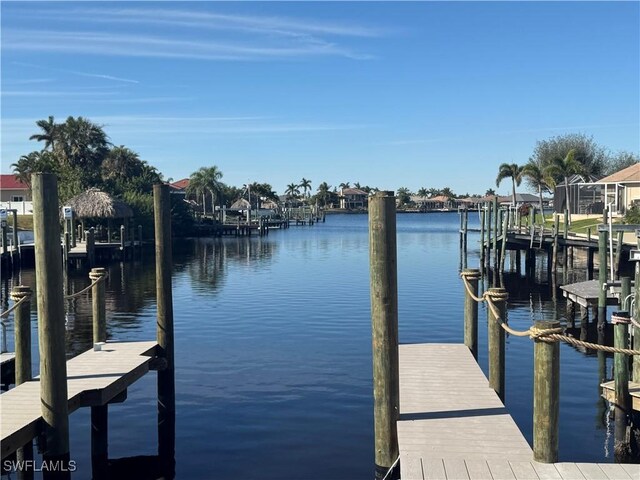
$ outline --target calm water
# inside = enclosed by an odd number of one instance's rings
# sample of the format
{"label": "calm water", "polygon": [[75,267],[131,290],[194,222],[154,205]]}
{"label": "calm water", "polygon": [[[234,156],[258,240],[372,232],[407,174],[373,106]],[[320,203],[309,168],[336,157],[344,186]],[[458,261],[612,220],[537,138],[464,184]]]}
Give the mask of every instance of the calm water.
{"label": "calm water", "polygon": [[[268,237],[186,240],[176,249],[173,279],[176,347],[176,474],[179,479],[219,478],[224,479],[368,479],[373,471],[373,437],[367,217],[363,215],[331,215],[325,224],[271,232]],[[462,342],[462,287],[459,277],[458,215],[449,213],[398,216],[398,266],[400,342]],[[612,461],[606,425],[606,406],[599,398],[600,375],[611,369],[611,360],[583,354],[561,343],[561,390],[560,459],[567,461]],[[155,280],[152,253],[139,261],[111,265],[107,284],[108,336],[114,340],[155,340]],[[110,406],[110,454],[111,458],[156,454],[156,380],[152,372],[129,388],[127,402]],[[530,443],[532,435],[532,341],[520,338],[507,338],[507,406]],[[560,296],[554,301],[544,272],[539,271],[540,282],[508,272],[504,280],[510,293],[509,318],[513,326],[525,328],[535,319],[562,317],[565,305]],[[73,355],[91,347],[91,305],[89,297],[67,303],[68,349]],[[73,478],[90,478],[90,432],[89,409],[81,409],[71,416],[71,455],[80,468]],[[486,373],[486,314],[483,310],[480,334],[480,362]],[[68,290],[78,291],[89,283],[86,272],[72,272]],[[477,236],[469,238],[469,266],[478,266]],[[7,282],[35,285],[33,272],[27,270]],[[585,271],[576,269],[570,279],[584,280]],[[470,227],[477,223],[477,215],[470,215]],[[9,328],[9,349],[14,332]]]}

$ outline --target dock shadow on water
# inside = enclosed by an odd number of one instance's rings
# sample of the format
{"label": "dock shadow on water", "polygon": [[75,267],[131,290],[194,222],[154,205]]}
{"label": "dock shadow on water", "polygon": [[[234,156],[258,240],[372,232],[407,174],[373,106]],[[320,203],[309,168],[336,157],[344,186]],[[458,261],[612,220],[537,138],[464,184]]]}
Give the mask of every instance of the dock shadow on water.
{"label": "dock shadow on water", "polygon": [[[176,478],[350,479],[371,477],[374,458],[372,378],[367,215],[330,215],[323,225],[294,227],[262,237],[179,239],[174,243],[173,289],[176,399],[175,464]],[[454,212],[397,216],[399,343],[433,342],[460,343],[462,339],[463,286],[460,280],[459,218]],[[612,358],[561,344],[560,461],[612,462],[612,434],[606,402],[600,396],[600,382],[611,376]],[[107,338],[128,341],[156,338],[156,301],[154,259],[152,249],[132,260],[109,264],[105,290],[107,317]],[[127,402],[110,405],[109,458],[134,458],[113,464],[134,479],[139,472],[152,472],[157,439],[156,408],[156,373],[148,374],[129,387]],[[509,325],[524,329],[541,319],[567,321],[566,303],[557,287],[564,282],[560,274],[555,289],[540,260],[533,275],[507,258],[502,283],[509,293]],[[533,342],[506,336],[506,407],[527,440],[532,441],[532,412]],[[65,301],[67,353],[71,357],[92,347],[92,303],[88,296]],[[91,476],[90,411],[81,408],[70,416],[70,452],[78,467],[74,479]],[[34,270],[23,269],[2,280],[2,303],[13,285],[35,285]],[[478,351],[480,365],[487,374],[486,310],[481,306]],[[87,271],[71,270],[65,282],[65,292],[75,293],[88,285]],[[466,264],[474,268],[479,262],[478,234],[468,234]],[[576,255],[568,278],[573,281],[586,279],[585,261]],[[7,325],[8,348],[12,351],[13,325]],[[32,307],[32,338],[36,338],[35,301]],[[38,365],[37,341],[32,344],[33,365]],[[470,214],[469,228],[477,228],[478,219]]]}

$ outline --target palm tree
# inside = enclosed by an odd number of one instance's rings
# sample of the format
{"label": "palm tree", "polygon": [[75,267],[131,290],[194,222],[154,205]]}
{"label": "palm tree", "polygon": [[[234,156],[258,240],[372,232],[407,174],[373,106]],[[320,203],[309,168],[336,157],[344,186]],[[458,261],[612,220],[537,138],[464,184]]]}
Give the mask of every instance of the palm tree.
{"label": "palm tree", "polygon": [[300,182],[299,187],[303,189],[305,196],[307,196],[308,198],[307,190],[311,191],[311,180],[309,180],[303,177]]}
{"label": "palm tree", "polygon": [[571,215],[570,196],[568,180],[569,176],[576,174],[581,174],[583,171],[583,165],[575,158],[576,154],[575,149],[571,149],[564,158],[559,157],[555,157],[544,170],[545,175],[547,176],[551,184],[550,183],[551,188],[556,186],[555,177],[562,177],[564,180],[565,192],[568,217],[567,221],[570,226],[571,222]]}
{"label": "palm tree", "polygon": [[543,190],[548,190],[548,177],[538,163],[531,159],[528,163],[523,166],[521,170],[521,176],[528,179],[529,183],[538,190],[539,200],[539,205],[543,224],[544,220],[543,199],[542,194]]}
{"label": "palm tree", "polygon": [[456,197],[455,196],[454,192],[448,187],[444,187],[444,188],[440,190],[440,194],[448,198],[449,199]]}
{"label": "palm tree", "polygon": [[32,173],[45,172],[49,173],[55,171],[56,164],[55,160],[50,152],[39,152],[35,151],[25,155],[21,156],[19,160],[11,165],[14,171],[15,177],[31,189],[31,177]]}
{"label": "palm tree", "polygon": [[48,150],[50,146],[52,150],[55,148],[55,142],[60,129],[60,125],[56,124],[53,116],[49,116],[47,120],[40,120],[35,123],[43,132],[39,134],[30,135],[29,140],[35,140],[39,142],[43,141],[45,144],[43,150]]}
{"label": "palm tree", "polygon": [[425,197],[428,195],[428,191],[426,188],[422,187],[417,191],[417,195],[421,197]]}
{"label": "palm tree", "polygon": [[216,216],[215,215],[215,206],[217,199],[217,197],[221,189],[221,183],[220,181],[223,175],[216,165],[209,167],[202,167],[206,191],[207,190],[210,193],[212,202],[212,215]]}
{"label": "palm tree", "polygon": [[326,183],[328,182],[322,182],[318,187],[317,192],[318,190],[318,198],[322,200],[324,206],[326,206],[326,201],[330,191],[331,186]]}
{"label": "palm tree", "polygon": [[496,186],[498,187],[503,179],[508,178],[512,178],[512,203],[514,207],[516,204],[516,185],[520,186],[522,178],[521,174],[522,168],[516,164],[510,164],[504,163],[500,165],[498,175],[496,179]]}
{"label": "palm tree", "polygon": [[206,167],[202,167],[197,171],[192,173],[189,178],[189,184],[186,190],[187,195],[194,195],[198,198],[202,194],[202,201],[203,215],[207,214],[206,213],[206,200],[207,184]]}
{"label": "palm tree", "polygon": [[496,194],[495,190],[494,190],[491,188],[490,188],[486,190],[485,195],[486,196],[495,196]]}
{"label": "palm tree", "polygon": [[339,188],[342,190],[343,189],[350,188],[350,183],[348,182],[344,182],[339,184]]}
{"label": "palm tree", "polygon": [[298,195],[300,194],[299,185],[295,184],[296,183],[292,183],[288,185],[286,191],[285,189],[285,194],[289,197],[294,198]]}
{"label": "palm tree", "polygon": [[409,189],[405,187],[402,187],[398,188],[397,193],[398,199],[401,205],[403,205],[410,202],[410,197],[411,193]]}

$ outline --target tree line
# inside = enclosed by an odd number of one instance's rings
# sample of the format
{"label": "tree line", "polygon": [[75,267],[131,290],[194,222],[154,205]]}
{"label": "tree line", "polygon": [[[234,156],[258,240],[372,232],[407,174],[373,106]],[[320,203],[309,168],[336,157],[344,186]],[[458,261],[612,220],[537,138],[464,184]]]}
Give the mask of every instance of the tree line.
{"label": "tree line", "polygon": [[564,191],[568,214],[568,219],[570,223],[572,211],[570,199],[569,180],[573,175],[580,175],[586,181],[599,179],[639,162],[640,158],[637,154],[625,151],[620,151],[615,154],[610,153],[607,149],[597,144],[592,137],[581,134],[568,134],[537,142],[533,154],[525,165],[503,163],[499,167],[495,185],[499,187],[502,180],[511,179],[512,185],[512,199],[514,206],[516,202],[516,188],[524,180],[538,192],[540,209],[543,213],[543,192],[553,192],[557,185],[564,185]]}

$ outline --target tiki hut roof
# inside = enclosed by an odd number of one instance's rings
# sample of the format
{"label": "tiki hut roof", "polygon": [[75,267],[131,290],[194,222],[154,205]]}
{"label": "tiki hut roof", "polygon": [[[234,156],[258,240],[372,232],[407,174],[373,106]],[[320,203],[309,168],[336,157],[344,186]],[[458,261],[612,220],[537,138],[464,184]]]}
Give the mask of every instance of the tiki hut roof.
{"label": "tiki hut roof", "polygon": [[66,202],[66,206],[70,206],[74,210],[76,218],[125,218],[133,216],[133,210],[125,203],[96,188],[91,188]]}

